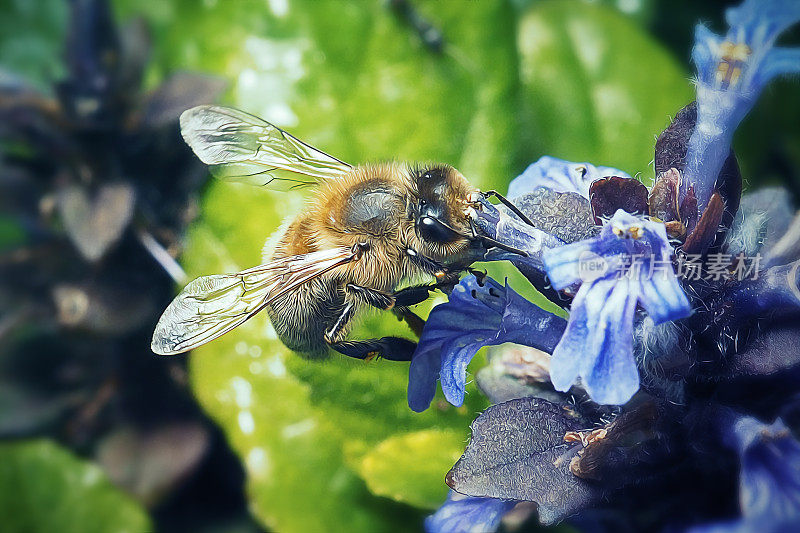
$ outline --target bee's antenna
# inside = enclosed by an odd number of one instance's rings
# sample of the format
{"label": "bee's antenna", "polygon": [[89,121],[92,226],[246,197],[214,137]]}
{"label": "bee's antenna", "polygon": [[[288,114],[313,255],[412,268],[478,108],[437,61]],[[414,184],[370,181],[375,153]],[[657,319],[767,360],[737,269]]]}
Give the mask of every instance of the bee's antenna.
{"label": "bee's antenna", "polygon": [[524,222],[532,227],[536,227],[534,223],[518,208],[510,201],[501,194],[495,190],[490,190],[482,193],[486,198],[495,197],[504,205],[520,218]]}

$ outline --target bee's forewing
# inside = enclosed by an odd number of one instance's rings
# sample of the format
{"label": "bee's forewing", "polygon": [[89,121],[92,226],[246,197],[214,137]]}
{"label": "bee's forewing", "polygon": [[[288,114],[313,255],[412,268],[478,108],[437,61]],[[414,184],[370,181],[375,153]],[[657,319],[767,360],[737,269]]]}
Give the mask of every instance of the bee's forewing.
{"label": "bee's forewing", "polygon": [[235,109],[212,105],[204,105],[189,109],[182,114],[180,120],[182,135],[187,143],[201,160],[208,165],[215,176],[226,180],[239,181],[278,188],[292,188],[316,183],[323,180],[339,177],[350,170],[351,166],[301,141],[285,131],[259,118]]}
{"label": "bee's forewing", "polygon": [[271,303],[274,299],[338,266],[355,259],[356,255],[348,248],[336,248],[276,260],[235,274],[215,275],[198,278],[188,284],[164,311],[154,331],[151,346],[152,351],[161,355],[171,355],[185,352],[217,338],[240,325]]}

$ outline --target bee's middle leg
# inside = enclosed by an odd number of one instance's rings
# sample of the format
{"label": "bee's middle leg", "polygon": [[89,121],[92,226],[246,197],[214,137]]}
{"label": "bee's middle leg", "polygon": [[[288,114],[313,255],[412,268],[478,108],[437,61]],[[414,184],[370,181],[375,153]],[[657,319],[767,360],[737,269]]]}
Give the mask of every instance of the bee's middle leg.
{"label": "bee's middle leg", "polygon": [[405,321],[408,326],[418,338],[422,336],[422,331],[425,325],[425,320],[420,317],[415,313],[406,307],[396,307],[391,310],[401,321]]}
{"label": "bee's middle leg", "polygon": [[349,282],[345,287],[346,292],[350,295],[373,307],[383,310],[391,310],[397,303],[394,296],[375,289],[358,285]]}
{"label": "bee's middle leg", "polygon": [[369,305],[384,310],[391,310],[400,320],[404,320],[417,337],[421,336],[425,321],[407,307],[424,302],[433,290],[439,288],[439,284],[422,285],[405,288],[390,294],[373,289],[352,284],[347,284],[346,290]]}
{"label": "bee's middle leg", "polygon": [[347,292],[357,297],[369,305],[383,310],[387,310],[397,307],[407,307],[419,304],[428,299],[430,295],[434,290],[451,286],[458,282],[458,276],[448,275],[441,281],[431,284],[425,284],[407,287],[389,294],[383,292],[378,290],[353,284],[351,283],[346,285]]}

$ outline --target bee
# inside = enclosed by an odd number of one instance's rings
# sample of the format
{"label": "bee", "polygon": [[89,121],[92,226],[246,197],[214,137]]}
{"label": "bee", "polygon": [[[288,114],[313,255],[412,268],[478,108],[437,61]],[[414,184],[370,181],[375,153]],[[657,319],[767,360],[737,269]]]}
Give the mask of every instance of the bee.
{"label": "bee", "polygon": [[[467,213],[482,194],[459,172],[448,164],[410,165],[393,162],[352,166],[309,145],[268,122],[238,110],[217,106],[199,106],[184,112],[180,121],[183,138],[214,175],[225,180],[242,181],[276,188],[314,186],[315,194],[305,211],[292,220],[271,252],[266,251],[261,265],[237,273],[202,277],[191,282],[167,307],[155,328],[151,347],[155,353],[165,355],[182,353],[219,337],[265,309],[280,340],[289,348],[314,359],[328,354],[331,349],[351,357],[366,359],[378,356],[394,360],[410,360],[416,345],[408,339],[393,337],[365,340],[346,340],[353,317],[367,307],[394,311],[420,335],[423,321],[407,308],[427,299],[431,291],[453,286],[459,275],[494,246],[525,254],[477,232]],[[398,289],[402,283],[426,277],[437,281]]]}

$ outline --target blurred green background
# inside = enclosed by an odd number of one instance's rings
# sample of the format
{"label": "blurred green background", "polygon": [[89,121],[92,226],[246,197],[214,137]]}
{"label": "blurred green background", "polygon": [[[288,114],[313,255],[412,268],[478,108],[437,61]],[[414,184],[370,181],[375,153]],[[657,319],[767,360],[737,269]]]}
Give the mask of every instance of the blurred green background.
{"label": "blurred green background", "polygon": [[[118,21],[142,16],[151,29],[154,47],[144,83],[152,88],[177,69],[219,74],[230,85],[221,101],[265,118],[350,164],[388,159],[444,161],[458,167],[477,187],[504,190],[510,180],[542,155],[618,167],[651,183],[654,138],[693,96],[689,58],[694,22],[703,19],[719,30],[724,2],[651,0],[561,1],[419,0],[406,3],[381,0],[117,0],[112,3]],[[420,530],[422,519],[444,500],[447,490],[442,477],[464,449],[472,419],[489,404],[471,383],[464,407],[454,408],[439,397],[422,415],[411,412],[406,405],[407,365],[385,361],[369,364],[337,358],[319,364],[303,360],[280,345],[265,317],[258,317],[221,339],[189,354],[188,381],[196,400],[217,426],[244,472],[243,504],[203,523],[192,520],[192,505],[205,517],[222,497],[212,484],[182,506],[173,504],[180,495],[160,499],[158,504],[132,497],[128,487],[115,488],[96,465],[96,446],[73,451],[50,440],[0,442],[0,529],[18,531],[137,531],[153,528],[168,530],[385,531]],[[303,210],[302,193],[276,193],[243,185],[209,182],[202,194],[199,216],[189,229],[181,262],[191,277],[239,270],[259,263],[263,243],[286,218]],[[777,82],[746,121],[735,142],[748,186],[782,181],[795,192],[800,189],[800,130],[796,86]],[[63,0],[0,0],[0,65],[46,89],[63,74],[62,49],[69,8]],[[364,319],[353,337],[390,334],[412,335],[393,318],[375,314]],[[415,28],[413,17],[426,21],[442,36],[442,47],[432,46]],[[506,268],[491,266],[494,277],[510,276],[516,289],[534,298],[523,279]],[[213,478],[196,474],[170,489],[178,493]],[[486,360],[480,357],[471,366],[472,372]]]}

